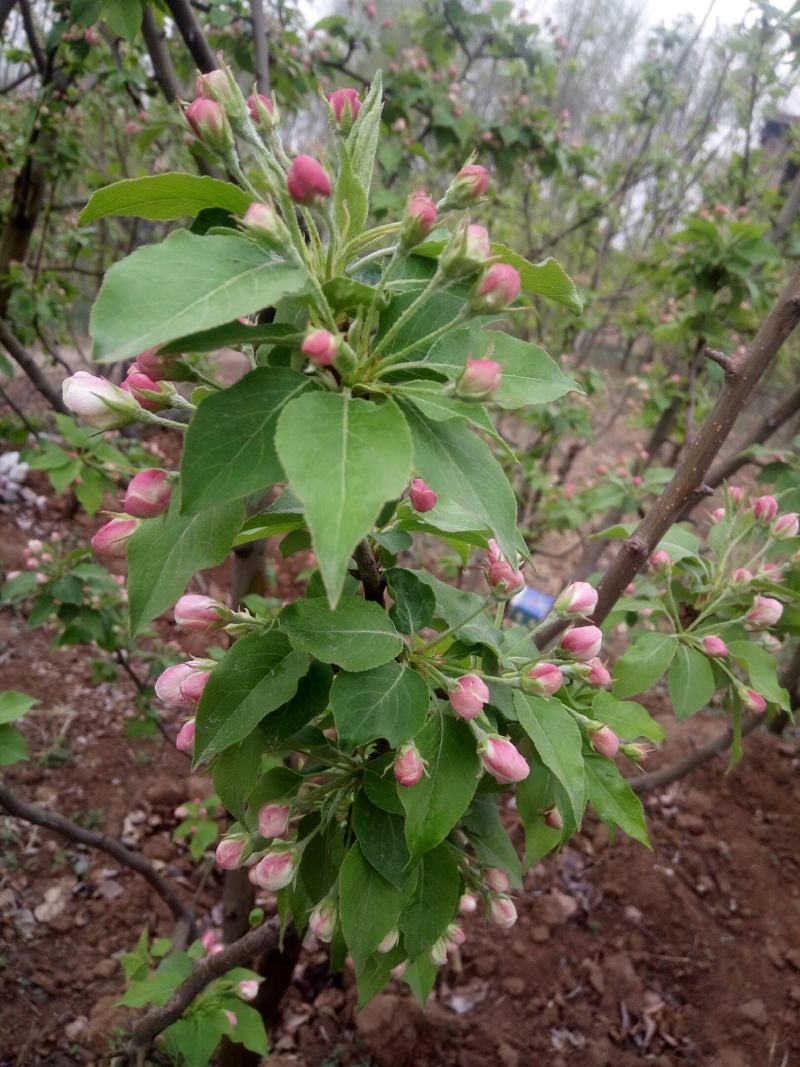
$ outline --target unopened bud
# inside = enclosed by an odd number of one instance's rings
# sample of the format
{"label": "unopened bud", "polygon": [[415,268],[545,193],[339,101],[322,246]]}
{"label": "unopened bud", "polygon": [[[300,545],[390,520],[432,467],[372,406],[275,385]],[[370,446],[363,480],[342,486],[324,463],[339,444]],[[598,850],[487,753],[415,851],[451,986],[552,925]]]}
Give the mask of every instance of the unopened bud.
{"label": "unopened bud", "polygon": [[588,669],[585,676],[588,684],[604,687],[611,685],[611,676],[608,670],[597,657],[594,657],[587,661],[585,665]]}
{"label": "unopened bud", "polygon": [[775,497],[771,495],[766,495],[756,498],[753,502],[753,512],[756,519],[761,521],[772,522],[775,518],[778,511],[778,503]]}
{"label": "unopened bud", "polygon": [[442,253],[439,261],[440,267],[447,277],[455,278],[470,275],[484,265],[491,255],[491,250],[488,231],[484,227],[474,224],[460,226]]}
{"label": "unopened bud", "polygon": [[477,751],[482,763],[483,769],[501,784],[510,784],[526,779],[530,772],[530,767],[525,759],[508,738],[497,735],[484,735],[477,747]]}
{"label": "unopened bud", "polygon": [[756,691],[751,689],[743,688],[739,690],[739,695],[745,708],[752,713],[760,715],[766,711],[767,703],[764,697]]}
{"label": "unopened bud", "polygon": [[230,617],[230,611],[224,604],[208,596],[196,594],[187,594],[180,598],[174,607],[174,617],[176,625],[193,632],[206,632],[214,628],[224,625]]}
{"label": "unopened bud", "polygon": [[563,635],[560,641],[560,648],[576,659],[586,661],[593,659],[599,654],[602,643],[602,634],[598,627],[592,625],[572,627]]}
{"label": "unopened bud", "polygon": [[481,400],[486,399],[492,395],[500,385],[502,368],[498,362],[490,359],[468,359],[464,368],[456,383],[456,394],[459,398],[473,400]]}
{"label": "unopened bud", "polygon": [[724,641],[716,635],[710,635],[703,638],[703,648],[707,656],[723,658],[729,656],[729,651]]}
{"label": "unopened bud", "polygon": [[349,132],[359,113],[361,106],[359,95],[356,89],[348,87],[335,90],[327,96],[330,111],[333,122],[340,132],[345,133]]}
{"label": "unopened bud", "polygon": [[89,425],[100,430],[107,430],[127,425],[135,420],[138,413],[138,405],[132,396],[105,379],[80,370],[63,381],[62,386],[63,401],[67,409]]}
{"label": "unopened bud", "polygon": [[170,384],[153,380],[141,371],[134,362],[120,388],[134,398],[143,409],[150,411],[156,411],[171,406],[175,390]]}
{"label": "unopened bud", "polygon": [[564,682],[564,677],[560,668],[555,664],[548,662],[540,662],[525,675],[521,676],[521,686],[524,692],[533,694],[552,695],[560,689]]}
{"label": "unopened bud", "polygon": [[466,915],[474,914],[478,906],[478,899],[475,895],[467,893],[462,895],[459,901],[459,913]]}
{"label": "unopened bud", "polygon": [[250,117],[256,126],[268,130],[274,130],[279,123],[279,117],[273,101],[268,97],[259,93],[255,93],[247,98],[247,106]]}
{"label": "unopened bud", "polygon": [[168,507],[172,491],[166,470],[154,469],[143,470],[136,474],[128,485],[124,499],[124,508],[127,513],[137,518],[150,518],[159,515]]}
{"label": "unopened bud", "polygon": [[419,244],[431,231],[434,227],[437,219],[437,208],[432,199],[423,190],[416,190],[411,196],[406,206],[403,224],[400,233],[400,243],[406,248],[410,248]]}
{"label": "unopened bud", "polygon": [[467,164],[458,173],[448,188],[442,204],[448,209],[461,209],[483,196],[486,192],[489,182],[489,173],[483,166],[476,164]]}
{"label": "unopened bud", "polygon": [[239,867],[243,857],[243,853],[248,843],[248,839],[244,836],[237,836],[223,839],[218,844],[215,855],[216,866],[223,870],[231,870]]}
{"label": "unopened bud", "polygon": [[92,548],[97,555],[109,558],[124,558],[127,551],[127,542],[139,525],[139,519],[121,517],[113,519],[102,526],[91,539]]}
{"label": "unopened bud", "polygon": [[800,516],[796,513],[786,513],[779,516],[776,520],[773,527],[773,534],[776,538],[785,539],[796,537],[800,529]]}
{"label": "unopened bud", "polygon": [[517,299],[521,290],[521,281],[519,273],[513,266],[505,263],[494,263],[486,272],[476,285],[470,299],[470,307],[475,313],[480,314],[490,313],[507,307]]}
{"label": "unopened bud", "polygon": [[547,826],[555,830],[561,831],[563,828],[563,819],[560,813],[556,807],[550,807],[544,814],[544,821]]}
{"label": "unopened bud", "polygon": [[400,934],[398,929],[394,928],[386,934],[377,947],[377,951],[383,954],[387,954],[395,948],[399,941]]}
{"label": "unopened bud", "polygon": [[284,851],[280,852],[269,852],[254,866],[250,868],[248,877],[252,883],[261,888],[269,891],[276,892],[290,884],[294,877],[296,866],[296,854],[292,851]]}
{"label": "unopened bud", "polygon": [[413,509],[419,513],[425,513],[433,509],[437,505],[438,497],[434,490],[429,487],[421,478],[416,478],[412,480],[409,491],[409,498]]}
{"label": "unopened bud", "polygon": [[300,155],[295,158],[290,165],[287,177],[287,187],[290,195],[295,202],[305,206],[309,206],[322,199],[326,199],[331,196],[332,190],[331,180],[326,172],[319,162],[307,155]]}
{"label": "unopened bud", "polygon": [[590,743],[597,753],[606,758],[611,759],[616,755],[620,745],[620,740],[616,733],[608,726],[604,725],[590,731],[589,737]]}
{"label": "unopened bud", "polygon": [[483,872],[483,880],[485,885],[494,892],[499,893],[506,893],[510,887],[510,881],[507,872],[498,867],[487,867]]}
{"label": "unopened bud", "polygon": [[569,614],[588,615],[592,613],[597,605],[598,593],[590,583],[579,581],[567,586],[555,601],[554,610],[560,614]]}
{"label": "unopened bud", "polygon": [[333,334],[324,329],[317,329],[307,334],[301,346],[301,351],[311,362],[320,367],[325,367],[333,364],[339,352],[340,342]]}
{"label": "unopened bud", "polygon": [[258,830],[262,837],[269,838],[281,838],[286,835],[289,825],[291,809],[288,805],[266,804],[258,812]]}
{"label": "unopened bud", "polygon": [[511,928],[517,921],[517,912],[514,903],[509,897],[502,895],[492,897],[490,905],[489,917],[492,922],[502,928],[507,929]]}
{"label": "unopened bud", "polygon": [[237,993],[242,1000],[249,1002],[255,1000],[259,989],[260,980],[245,979],[240,981],[237,986]]}
{"label": "unopened bud", "polygon": [[739,568],[734,571],[732,577],[734,582],[744,584],[749,584],[753,579],[753,574],[748,568]]}
{"label": "unopened bud", "polygon": [[649,749],[643,744],[637,742],[633,743],[626,743],[620,745],[619,751],[634,762],[640,764],[645,763],[649,755]]}
{"label": "unopened bud", "polygon": [[338,910],[336,901],[329,897],[319,903],[313,910],[309,918],[309,927],[316,938],[320,941],[328,943],[332,940],[336,927],[338,916]]}
{"label": "unopened bud", "polygon": [[671,559],[668,552],[663,549],[659,549],[651,554],[649,561],[652,567],[656,570],[666,570],[670,568],[671,564]]}
{"label": "unopened bud", "polygon": [[232,130],[224,109],[220,103],[205,96],[200,96],[191,102],[185,110],[185,117],[198,139],[215,153],[226,156],[232,149],[234,144]]}
{"label": "unopened bud", "polygon": [[193,718],[186,721],[180,729],[176,738],[175,746],[179,751],[187,753],[192,753],[194,749],[195,737],[195,719]]}
{"label": "unopened bud", "polygon": [[472,674],[461,675],[449,694],[449,699],[454,711],[458,717],[468,721],[473,719],[480,714],[490,697],[489,689],[485,683],[479,676]]}
{"label": "unopened bud", "polygon": [[759,595],[754,598],[753,605],[747,614],[747,619],[754,625],[758,627],[765,627],[772,626],[780,620],[783,612],[783,605],[774,598]]}
{"label": "unopened bud", "polygon": [[424,774],[424,763],[414,743],[409,742],[399,747],[394,762],[394,773],[397,783],[404,787],[412,787],[418,783]]}

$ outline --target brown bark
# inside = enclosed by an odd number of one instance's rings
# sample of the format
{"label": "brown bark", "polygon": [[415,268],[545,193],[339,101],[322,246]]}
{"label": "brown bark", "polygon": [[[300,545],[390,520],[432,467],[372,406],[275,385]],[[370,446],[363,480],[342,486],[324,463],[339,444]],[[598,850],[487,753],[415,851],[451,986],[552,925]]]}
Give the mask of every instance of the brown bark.
{"label": "brown bark", "polygon": [[66,414],[67,410],[59,393],[49,384],[36,363],[33,357],[15,336],[6,322],[0,317],[0,342],[12,358],[22,369],[38,392],[47,399],[54,410]]}
{"label": "brown bark", "polygon": [[265,94],[269,93],[269,57],[266,24],[263,0],[250,0],[250,8],[254,49],[256,80],[258,91]]}
{"label": "brown bark", "polygon": [[168,9],[189,51],[202,74],[218,68],[218,62],[196,19],[189,0],[165,0]]}
{"label": "brown bark", "polygon": [[735,454],[726,460],[719,463],[710,471],[707,482],[713,489],[728,479],[744,466],[753,461],[747,453],[754,446],[762,445],[794,416],[800,411],[800,386],[785,397],[757,426],[751,435]]}
{"label": "brown bark", "polygon": [[142,24],[142,33],[153,67],[154,76],[164,97],[170,104],[182,97],[182,86],[173,66],[163,30],[159,28],[151,8],[147,6],[144,12]]}

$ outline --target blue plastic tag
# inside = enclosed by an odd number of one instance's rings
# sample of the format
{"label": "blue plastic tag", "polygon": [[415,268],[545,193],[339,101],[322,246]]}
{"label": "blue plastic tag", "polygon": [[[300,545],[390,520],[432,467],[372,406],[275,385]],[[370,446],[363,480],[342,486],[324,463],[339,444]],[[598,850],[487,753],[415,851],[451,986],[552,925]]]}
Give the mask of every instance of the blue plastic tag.
{"label": "blue plastic tag", "polygon": [[523,590],[514,596],[510,601],[510,618],[519,623],[527,623],[533,620],[538,622],[544,619],[549,613],[554,603],[555,598],[537,589],[526,586]]}

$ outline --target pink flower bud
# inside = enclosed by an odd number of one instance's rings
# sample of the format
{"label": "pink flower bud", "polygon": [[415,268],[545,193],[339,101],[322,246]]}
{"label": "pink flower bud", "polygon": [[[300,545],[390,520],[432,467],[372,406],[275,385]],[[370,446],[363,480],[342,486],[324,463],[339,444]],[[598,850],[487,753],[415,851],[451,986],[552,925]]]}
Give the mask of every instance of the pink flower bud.
{"label": "pink flower bud", "polygon": [[598,598],[597,592],[591,584],[581,581],[573,583],[566,587],[555,601],[554,608],[559,614],[571,614],[588,615],[595,610]]}
{"label": "pink flower bud", "polygon": [[492,776],[501,784],[509,784],[523,780],[528,777],[530,770],[528,763],[509,739],[496,735],[487,735],[479,743],[477,748],[484,770]]}
{"label": "pink flower bud", "polygon": [[272,121],[266,122],[265,120],[274,116],[274,108],[273,101],[268,97],[262,94],[253,94],[247,98],[247,104],[250,117],[255,124],[260,125],[268,125],[268,128],[272,128]]}
{"label": "pink flower bud", "polygon": [[187,594],[180,598],[174,607],[174,618],[176,624],[191,632],[204,632],[224,624],[230,616],[230,612],[223,604],[205,595],[193,594]]}
{"label": "pink flower bud", "polygon": [[242,218],[243,226],[255,234],[273,238],[282,239],[284,235],[284,227],[273,207],[269,204],[260,202],[252,202]]}
{"label": "pink flower bud", "polygon": [[769,627],[778,622],[783,612],[783,605],[774,598],[759,595],[754,598],[753,605],[747,615],[748,620],[757,627]]}
{"label": "pink flower bud", "polygon": [[404,222],[401,233],[401,241],[407,247],[411,247],[419,243],[434,228],[437,218],[437,207],[433,200],[422,190],[416,190],[411,196],[406,206]]}
{"label": "pink flower bud", "polygon": [[510,883],[508,875],[502,868],[493,867],[484,868],[483,875],[483,880],[486,886],[495,893],[506,893],[510,887]]}
{"label": "pink flower bud", "polygon": [[753,502],[753,512],[756,519],[762,521],[771,522],[776,517],[778,510],[778,503],[775,497],[770,495],[766,495],[756,498]]}
{"label": "pink flower bud", "polygon": [[485,683],[479,676],[472,674],[461,675],[455,686],[450,690],[449,697],[450,702],[456,715],[465,720],[472,720],[480,713],[490,697],[489,689]]}
{"label": "pink flower bud", "polygon": [[636,588],[634,583],[629,583],[625,588],[624,592],[626,596],[634,596],[636,592]]}
{"label": "pink flower bud", "polygon": [[335,901],[331,898],[326,898],[313,909],[309,918],[309,927],[314,935],[319,941],[327,943],[331,941],[336,928],[338,916],[338,909]]}
{"label": "pink flower bud", "polygon": [[287,185],[290,196],[297,203],[308,206],[313,204],[316,200],[330,197],[332,189],[330,178],[319,162],[307,155],[300,155],[293,160],[290,166],[287,178]]}
{"label": "pink flower bud", "polygon": [[216,101],[226,109],[235,108],[239,102],[238,95],[225,70],[216,69],[197,76],[195,87],[198,96]]}
{"label": "pink flower bud", "polygon": [[168,508],[172,490],[166,471],[154,468],[141,471],[135,475],[128,485],[124,499],[124,508],[127,513],[138,518],[149,518],[159,515]]}
{"label": "pink flower bud", "polygon": [[453,951],[465,943],[466,939],[466,933],[456,922],[448,924],[445,932],[445,936],[447,940],[449,950]]}
{"label": "pink flower bud", "polygon": [[474,914],[478,906],[478,899],[475,895],[467,893],[462,895],[459,901],[459,913],[466,915]]}
{"label": "pink flower bud", "polygon": [[547,826],[555,830],[561,831],[563,828],[563,819],[556,807],[550,807],[544,814],[544,821]]}
{"label": "pink flower bud", "polygon": [[200,939],[203,946],[207,952],[211,953],[215,946],[220,944],[218,931],[211,929],[205,931]]}
{"label": "pink flower bud", "polygon": [[737,583],[747,584],[753,581],[753,577],[752,572],[746,568],[737,568],[733,574],[733,581]]}
{"label": "pink flower bud", "polygon": [[576,659],[586,661],[593,659],[599,654],[602,643],[602,634],[598,627],[592,625],[572,627],[563,635],[560,641],[560,648]]}
{"label": "pink flower bud", "polygon": [[206,670],[202,670],[192,669],[190,673],[181,681],[180,690],[181,694],[188,706],[194,706],[198,704],[200,700],[205,687],[210,677],[210,671]]}
{"label": "pink flower bud", "polygon": [[588,683],[594,685],[604,687],[611,684],[611,675],[607,669],[598,658],[595,657],[587,661],[587,666],[590,668],[586,677]]}
{"label": "pink flower bud", "polygon": [[97,555],[109,558],[124,558],[127,550],[127,541],[137,528],[140,520],[132,518],[115,518],[103,525],[91,539],[92,548]]}
{"label": "pink flower bud", "polygon": [[361,104],[357,90],[353,88],[342,88],[334,91],[328,95],[327,99],[336,124],[343,132],[348,132],[359,113]]}
{"label": "pink flower bud", "polygon": [[236,1014],[232,1011],[224,1008],[224,1014],[228,1022],[231,1027],[235,1027],[238,1021]]}
{"label": "pink flower bud", "polygon": [[525,584],[524,577],[521,571],[516,569],[507,561],[502,558],[495,562],[491,562],[486,572],[487,581],[496,600],[504,601],[509,599],[524,588]]}
{"label": "pink flower bud", "polygon": [[184,723],[178,733],[175,743],[176,748],[181,752],[192,753],[194,749],[196,724],[193,717]]}
{"label": "pink flower bud", "polygon": [[671,565],[671,560],[668,552],[662,548],[652,553],[649,560],[650,564],[655,570],[668,569]]}
{"label": "pink flower bud", "polygon": [[213,151],[224,154],[233,147],[233,138],[230,126],[224,109],[220,103],[201,95],[191,102],[185,110],[185,117],[197,137]]}
{"label": "pink flower bud", "polygon": [[611,759],[615,756],[619,748],[620,742],[619,738],[613,730],[607,726],[603,726],[590,732],[589,739],[592,746],[600,755],[606,758]]}
{"label": "pink flower bud", "polygon": [[399,941],[400,932],[396,928],[389,931],[381,941],[377,947],[377,951],[383,954],[387,954],[395,948]]}
{"label": "pink flower bud", "polygon": [[156,346],[139,354],[136,358],[135,364],[140,372],[153,382],[165,380],[181,380],[185,377],[186,371],[179,356],[160,355]]}
{"label": "pink flower bud", "polygon": [[507,929],[511,928],[517,921],[517,912],[514,903],[509,897],[502,895],[492,897],[490,905],[489,918],[496,925],[502,928]]}
{"label": "pink flower bud", "polygon": [[409,742],[398,749],[394,762],[394,772],[397,783],[404,787],[411,787],[417,784],[423,776],[424,770],[424,763],[416,747],[413,742]]}
{"label": "pink flower bud", "polygon": [[252,883],[265,890],[275,892],[289,885],[294,878],[296,863],[296,854],[290,850],[280,852],[269,852],[254,866],[250,868],[249,878]]}
{"label": "pink flower bud", "polygon": [[96,429],[105,430],[121,427],[134,421],[138,413],[138,405],[132,396],[103,378],[80,371],[64,380],[62,384],[62,394],[64,403],[68,410]]}
{"label": "pink flower bud", "polygon": [[523,688],[525,692],[552,695],[562,687],[564,680],[563,673],[557,665],[549,662],[540,662],[528,672],[527,676],[523,680]]}
{"label": "pink flower bud", "polygon": [[444,966],[447,962],[448,943],[446,938],[440,937],[433,945],[430,951],[430,957],[431,961],[438,966]]}
{"label": "pink flower bud", "polygon": [[237,837],[233,838],[223,838],[219,843],[216,849],[215,855],[215,859],[217,867],[223,870],[229,870],[237,868],[240,864],[243,851],[247,842],[244,837]]}
{"label": "pink flower bud", "polygon": [[456,395],[461,398],[473,400],[487,399],[500,386],[502,367],[498,362],[490,359],[474,359],[468,358],[465,367],[456,382]]}
{"label": "pink flower bud", "polygon": [[183,682],[194,671],[190,663],[182,663],[166,668],[155,682],[155,690],[157,698],[169,706],[182,707],[191,706],[182,693],[181,687]]}
{"label": "pink flower bud", "polygon": [[258,829],[261,836],[267,838],[281,838],[286,835],[289,825],[291,810],[289,805],[265,804],[258,812]]}
{"label": "pink flower bud", "polygon": [[149,411],[157,411],[169,406],[172,402],[172,395],[174,391],[172,387],[150,379],[134,362],[120,388],[133,397],[142,408]]}
{"label": "pink flower bud", "polygon": [[483,196],[488,188],[489,180],[489,175],[487,170],[483,166],[476,164],[468,164],[459,171],[456,177],[471,199],[476,199]]}
{"label": "pink flower bud", "polygon": [[420,478],[416,478],[412,480],[409,491],[409,497],[413,509],[419,513],[424,513],[430,511],[435,507],[438,500],[437,494]]}
{"label": "pink flower bud", "polygon": [[760,715],[764,713],[766,709],[767,703],[764,697],[757,692],[751,689],[745,689],[739,692],[745,709],[753,713]]}
{"label": "pink flower bud", "polygon": [[307,334],[301,346],[302,353],[317,366],[324,367],[332,365],[339,351],[339,342],[333,334],[324,329],[318,329]]}
{"label": "pink flower bud", "polygon": [[472,309],[479,314],[495,311],[506,307],[514,302],[519,296],[521,289],[521,281],[519,273],[513,266],[505,263],[494,263],[486,272],[478,283],[472,295],[471,302]]}
{"label": "pink flower bud", "polygon": [[482,226],[475,224],[469,224],[466,229],[466,243],[465,254],[470,262],[478,266],[491,256],[491,249],[488,231]]}
{"label": "pink flower bud", "polygon": [[237,986],[237,993],[242,1000],[249,1002],[253,1001],[257,997],[259,988],[260,980],[254,980],[246,979],[239,982]]}
{"label": "pink flower bud", "polygon": [[797,536],[800,529],[800,518],[797,513],[786,513],[779,516],[776,520],[773,527],[773,535],[777,538],[792,538]]}
{"label": "pink flower bud", "polygon": [[729,651],[724,641],[717,636],[711,635],[703,638],[703,648],[707,656],[723,658],[729,656]]}
{"label": "pink flower bud", "polygon": [[726,512],[724,508],[720,507],[710,512],[709,517],[712,523],[719,523],[725,518]]}
{"label": "pink flower bud", "polygon": [[742,502],[744,495],[744,491],[742,487],[738,486],[728,486],[727,490],[730,498],[733,503],[738,504]]}

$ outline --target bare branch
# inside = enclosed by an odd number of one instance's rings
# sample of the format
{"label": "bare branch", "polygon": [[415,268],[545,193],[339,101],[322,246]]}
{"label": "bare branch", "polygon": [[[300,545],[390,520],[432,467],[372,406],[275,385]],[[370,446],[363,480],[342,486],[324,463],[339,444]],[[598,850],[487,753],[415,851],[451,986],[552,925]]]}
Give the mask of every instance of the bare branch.
{"label": "bare branch", "polygon": [[66,415],[67,410],[61,397],[47,381],[32,356],[16,337],[4,320],[0,318],[0,341],[14,360],[22,369],[38,392],[46,399],[53,409]]}
{"label": "bare branch", "polygon": [[19,4],[26,36],[35,63],[40,74],[45,75],[47,68],[47,59],[39,40],[30,6],[29,0],[19,0]]}
{"label": "bare branch", "polygon": [[243,965],[261,953],[277,947],[279,940],[279,921],[276,917],[246,934],[220,951],[198,962],[188,977],[175,991],[166,1004],[147,1013],[133,1029],[128,1046],[128,1054],[134,1062],[141,1062],[143,1054],[157,1035],[180,1018],[187,1006],[214,980],[221,977],[234,967]]}
{"label": "bare branch", "polygon": [[357,575],[363,586],[365,598],[383,605],[384,601],[385,583],[373,551],[365,538],[357,546],[353,554],[357,567]]}
{"label": "bare branch", "polygon": [[269,93],[269,58],[267,34],[263,0],[250,0],[250,7],[254,47],[256,79],[258,91],[264,94]]}
{"label": "bare branch", "polygon": [[148,4],[144,10],[142,25],[142,33],[153,67],[154,75],[161,91],[168,103],[174,103],[182,94],[182,85],[175,71],[163,31],[159,28],[151,8]]}
{"label": "bare branch", "polygon": [[218,64],[215,56],[198,23],[189,0],[166,0],[166,4],[186,46],[200,71],[205,74],[217,68]]}
{"label": "bare branch", "polygon": [[734,360],[725,354],[706,345],[702,350],[702,355],[716,363],[724,370],[726,378],[730,377],[735,373],[736,365]]}
{"label": "bare branch", "polygon": [[123,865],[139,873],[165,902],[176,919],[186,924],[190,931],[194,931],[194,914],[177,895],[169,884],[145,857],[130,850],[120,842],[101,833],[87,829],[58,814],[20,800],[0,782],[0,805],[10,814],[25,821],[51,830],[70,840],[99,850],[111,856]]}

